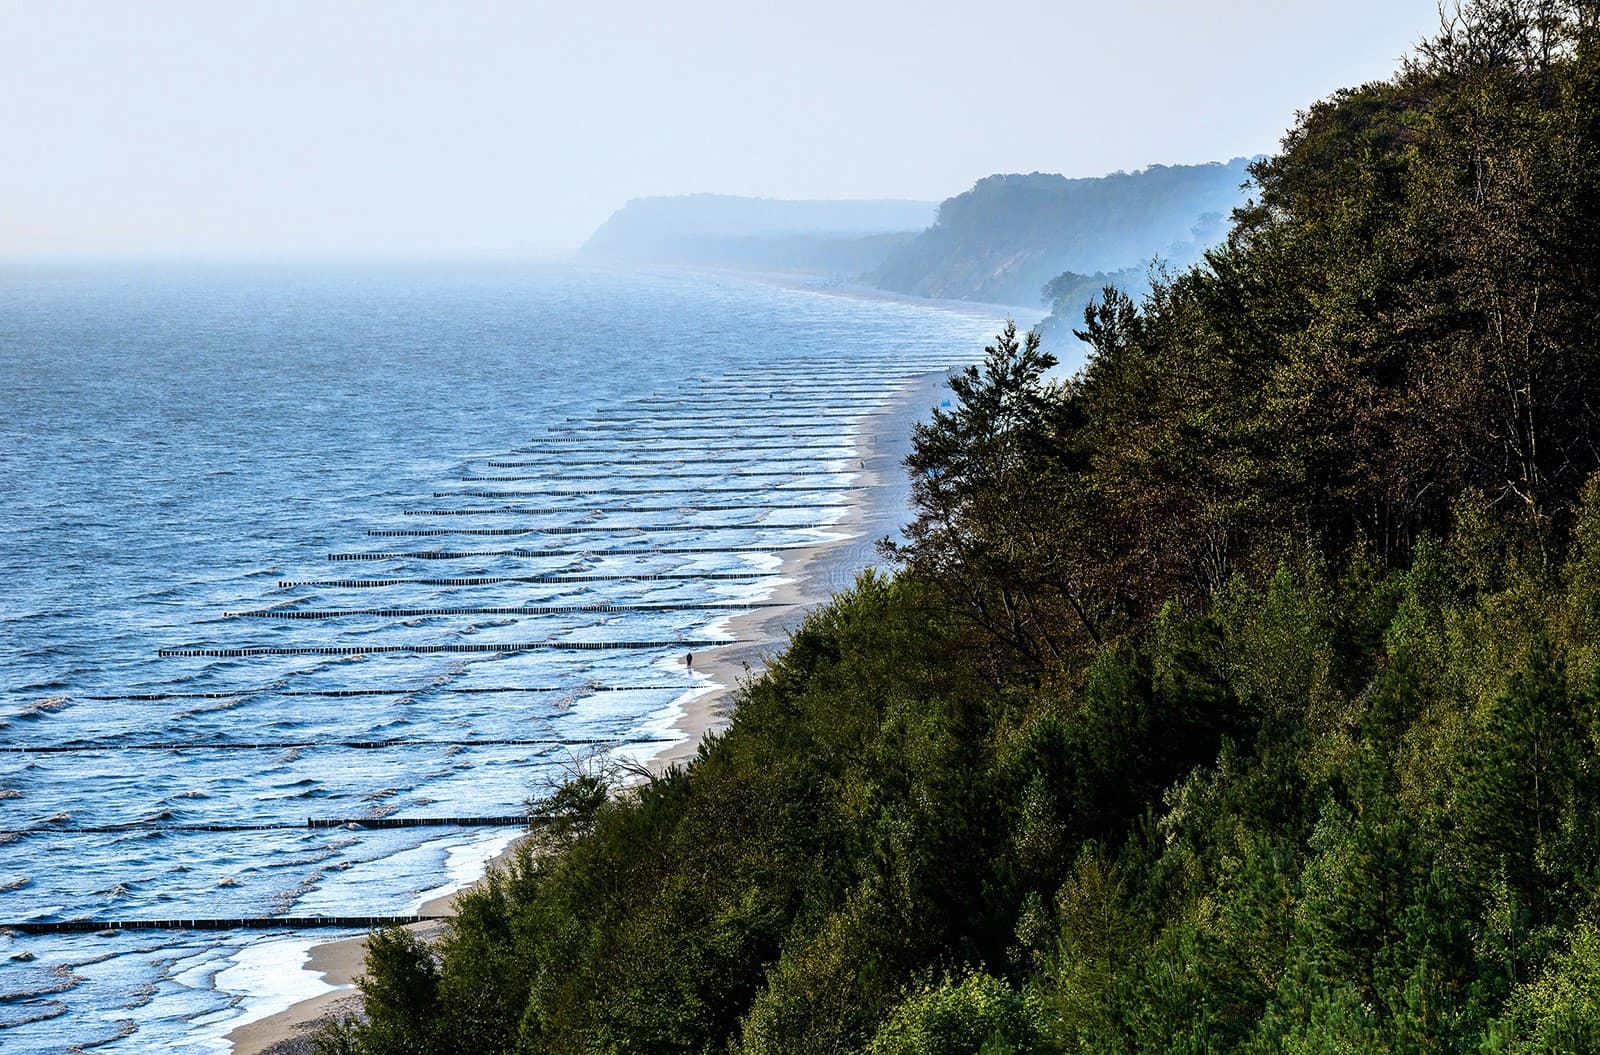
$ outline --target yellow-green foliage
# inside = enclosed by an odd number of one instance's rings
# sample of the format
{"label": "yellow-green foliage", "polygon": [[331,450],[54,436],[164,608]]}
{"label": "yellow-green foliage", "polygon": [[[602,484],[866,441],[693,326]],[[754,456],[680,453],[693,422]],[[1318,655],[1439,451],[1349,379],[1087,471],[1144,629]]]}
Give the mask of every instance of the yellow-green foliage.
{"label": "yellow-green foliage", "polygon": [[1600,1051],[1600,930],[1586,923],[1572,931],[1568,948],[1553,957],[1546,971],[1533,981],[1519,988],[1508,1002],[1505,1017],[1493,1024],[1483,1049],[1487,1053],[1505,1053],[1509,1055],[1571,1055]]}
{"label": "yellow-green foliage", "polygon": [[866,1055],[1027,1055],[1042,1049],[1042,1038],[1034,1020],[1034,1013],[1019,994],[1002,981],[982,973],[970,973],[960,977],[947,977],[938,983],[916,986],[888,1015],[865,1049]]}

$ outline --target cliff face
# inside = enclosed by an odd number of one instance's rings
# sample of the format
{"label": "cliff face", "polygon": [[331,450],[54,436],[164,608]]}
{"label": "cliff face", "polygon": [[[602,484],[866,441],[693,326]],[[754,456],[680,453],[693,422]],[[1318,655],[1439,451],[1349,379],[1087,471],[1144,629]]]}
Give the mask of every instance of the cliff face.
{"label": "cliff face", "polygon": [[1240,157],[1230,162],[1188,166],[1153,166],[1138,172],[1074,179],[1052,174],[993,175],[940,205],[906,200],[785,201],[705,194],[635,199],[611,216],[579,250],[579,260],[610,264],[671,264],[838,275],[904,294],[1033,306],[1058,300],[1042,288],[1065,273],[1140,275],[1153,256],[1177,267],[1187,266],[1222,237],[1228,215],[1243,201],[1248,161]]}
{"label": "cliff face", "polygon": [[997,175],[980,180],[972,189],[941,204],[935,225],[891,253],[870,279],[883,289],[916,295],[1030,305],[1042,303],[1042,286],[1064,272],[1090,274],[1123,270],[1161,256],[1181,266],[1194,260],[1205,247],[1220,238],[1229,212],[1243,201],[1248,159],[1238,158],[1229,162],[1190,166],[1154,166],[1136,173],[1118,173],[1098,178],[1073,179],[1051,174]]}

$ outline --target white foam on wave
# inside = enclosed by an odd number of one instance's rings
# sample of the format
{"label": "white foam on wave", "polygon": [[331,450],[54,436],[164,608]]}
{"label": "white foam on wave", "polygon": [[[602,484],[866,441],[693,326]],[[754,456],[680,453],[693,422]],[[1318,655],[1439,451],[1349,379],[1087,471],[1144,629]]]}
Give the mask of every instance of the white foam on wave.
{"label": "white foam on wave", "polygon": [[411,903],[410,912],[417,914],[428,901],[456,893],[480,879],[487,870],[489,862],[506,850],[524,831],[519,828],[497,830],[468,842],[447,846],[444,867],[448,879],[438,886],[422,892]]}
{"label": "white foam on wave", "polygon": [[[346,987],[327,983],[324,973],[308,969],[312,949],[330,939],[297,937],[265,940],[247,945],[229,957],[229,966],[215,973],[210,986],[236,1000],[234,1007],[194,1020],[204,1050],[225,1053],[233,1051],[227,1035],[240,1027],[280,1013],[301,1002]],[[444,846],[446,882],[417,894],[406,911],[419,914],[426,902],[461,891],[483,877],[490,863],[522,835],[522,829],[503,829],[470,841]],[[439,848],[436,843],[416,849]]]}
{"label": "white foam on wave", "polygon": [[211,987],[233,999],[232,1006],[194,1019],[195,1040],[200,1050],[227,1053],[234,1049],[227,1035],[240,1027],[279,1013],[298,1003],[344,987],[329,984],[322,973],[306,969],[314,946],[327,942],[327,938],[296,936],[267,938],[244,945],[228,956],[228,964],[211,978]]}
{"label": "white foam on wave", "polygon": [[[687,716],[689,704],[701,697],[725,687],[700,671],[692,671],[691,676],[699,683],[674,697],[663,707],[639,717],[636,726],[642,739],[657,741],[617,745],[607,753],[613,761],[633,765],[648,765],[658,756],[679,745],[686,736],[680,722]],[[682,662],[674,658],[665,658],[652,665],[658,669],[676,675],[683,674]]]}

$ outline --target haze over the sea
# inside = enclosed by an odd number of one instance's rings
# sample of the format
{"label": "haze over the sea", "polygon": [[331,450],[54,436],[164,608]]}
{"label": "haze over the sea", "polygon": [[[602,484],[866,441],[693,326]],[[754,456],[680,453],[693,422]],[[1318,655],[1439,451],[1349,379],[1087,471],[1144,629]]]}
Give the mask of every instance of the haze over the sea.
{"label": "haze over the sea", "polygon": [[991,173],[1045,171],[1084,177],[1160,163],[1200,162],[1273,150],[1294,112],[1340,86],[1385,76],[1435,18],[1433,0],[1356,0],[1343,4],[1246,0],[1223,5],[1141,0],[1116,5],[1007,0],[984,5],[821,1],[800,7],[710,1],[445,5],[404,0],[219,4],[194,0],[56,5],[0,2],[0,96],[10,101],[0,142],[0,253],[352,254],[497,254],[576,246],[616,208],[633,197],[704,191],[781,198],[906,198],[938,202]]}

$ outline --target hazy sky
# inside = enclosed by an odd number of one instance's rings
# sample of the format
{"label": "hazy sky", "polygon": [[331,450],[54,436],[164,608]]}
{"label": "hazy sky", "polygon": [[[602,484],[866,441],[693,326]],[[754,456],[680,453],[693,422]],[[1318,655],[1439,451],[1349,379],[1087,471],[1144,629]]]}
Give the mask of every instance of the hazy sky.
{"label": "hazy sky", "polygon": [[0,0],[0,252],[495,253],[575,245],[629,197],[703,191],[774,197],[903,197],[942,200],[994,171],[1048,171],[1079,175],[1272,151],[1296,110],[1341,86],[1390,75],[1401,55],[1436,24],[1435,0],[1028,0],[764,3],[759,0],[344,2]]}

